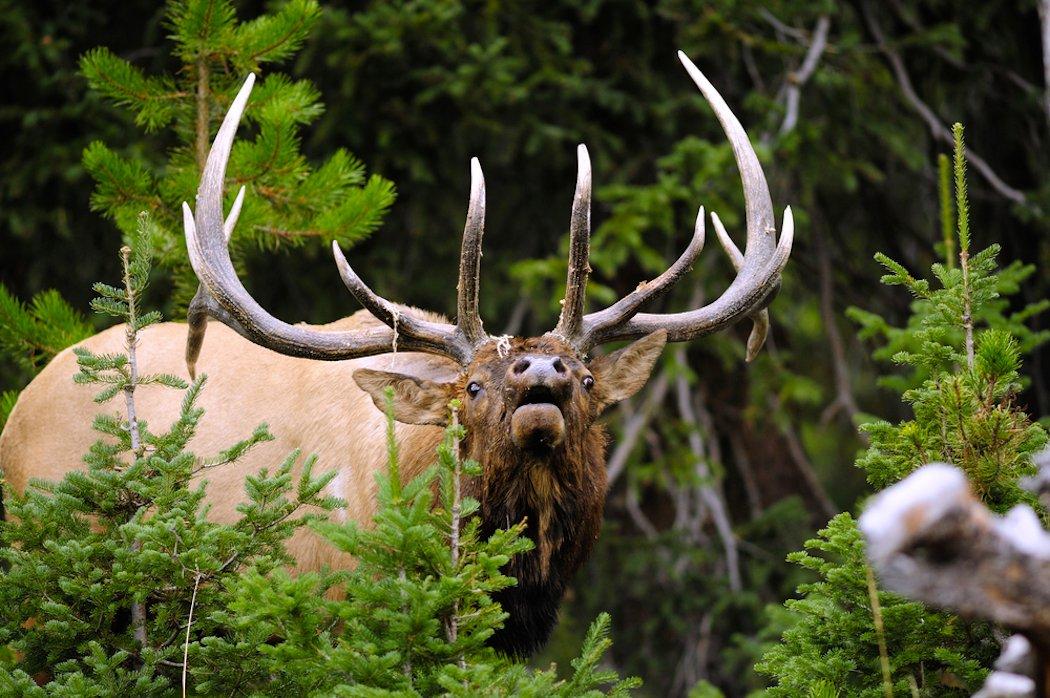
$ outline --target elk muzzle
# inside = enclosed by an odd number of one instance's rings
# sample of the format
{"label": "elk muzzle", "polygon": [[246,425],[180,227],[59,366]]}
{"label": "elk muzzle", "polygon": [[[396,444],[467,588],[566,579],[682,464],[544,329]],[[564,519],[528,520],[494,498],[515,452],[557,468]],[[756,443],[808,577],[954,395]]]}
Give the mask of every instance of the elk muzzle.
{"label": "elk muzzle", "polygon": [[551,449],[560,446],[565,439],[566,431],[565,419],[562,409],[572,394],[572,374],[560,357],[545,355],[524,355],[515,360],[508,369],[505,383],[506,397],[509,408],[512,412],[510,427],[511,438],[516,446],[523,449]]}

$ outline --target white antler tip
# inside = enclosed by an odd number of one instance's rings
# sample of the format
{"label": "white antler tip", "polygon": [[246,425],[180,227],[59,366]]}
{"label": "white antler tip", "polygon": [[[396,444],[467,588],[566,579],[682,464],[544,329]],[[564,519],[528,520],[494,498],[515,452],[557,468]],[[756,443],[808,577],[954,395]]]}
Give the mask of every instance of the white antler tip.
{"label": "white antler tip", "polygon": [[790,206],[785,208],[782,225],[781,239],[786,238],[790,239],[793,237],[794,229],[794,223],[792,210]]}
{"label": "white antler tip", "polygon": [[578,180],[578,186],[583,185],[589,189],[590,185],[591,171],[591,163],[587,147],[583,144],[579,144],[577,148],[578,164],[577,178]]}
{"label": "white antler tip", "polygon": [[196,230],[194,214],[188,203],[184,201],[182,205],[184,226],[185,231],[187,238],[196,237]]}
{"label": "white antler tip", "polygon": [[478,187],[484,187],[484,177],[481,165],[479,159],[476,157],[472,157],[470,161],[471,179],[472,190]]}

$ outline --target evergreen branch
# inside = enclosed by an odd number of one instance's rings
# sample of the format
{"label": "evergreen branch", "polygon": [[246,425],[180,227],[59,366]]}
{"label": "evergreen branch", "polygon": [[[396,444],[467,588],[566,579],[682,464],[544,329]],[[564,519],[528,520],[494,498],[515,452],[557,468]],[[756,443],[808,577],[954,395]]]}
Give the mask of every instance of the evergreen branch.
{"label": "evergreen branch", "polygon": [[97,48],[83,55],[80,60],[80,69],[92,88],[108,96],[115,104],[133,109],[136,113],[135,122],[145,127],[147,131],[154,131],[170,123],[175,117],[180,100],[184,98],[185,93],[178,91],[170,78],[148,77],[128,62],[115,56],[107,48]]}
{"label": "evergreen branch", "polygon": [[955,242],[952,205],[951,200],[952,189],[951,184],[951,167],[948,157],[943,153],[938,155],[938,188],[940,200],[940,216],[942,239],[944,247],[945,264],[950,269],[954,268],[955,262]]}
{"label": "evergreen branch", "polygon": [[[292,0],[275,15],[267,17],[261,17],[251,22],[246,22],[238,29],[236,40],[244,45],[244,50],[248,51],[247,60],[249,64],[280,60],[297,50],[320,15],[320,8],[314,0]],[[271,37],[276,28],[279,33]]]}
{"label": "evergreen branch", "polygon": [[959,256],[962,273],[962,298],[963,302],[962,323],[965,335],[965,353],[968,367],[971,371],[974,366],[974,331],[972,309],[973,295],[970,274],[970,240],[968,202],[966,182],[966,159],[962,125],[957,123],[953,125],[954,148],[954,173],[955,177],[957,225],[960,244]]}

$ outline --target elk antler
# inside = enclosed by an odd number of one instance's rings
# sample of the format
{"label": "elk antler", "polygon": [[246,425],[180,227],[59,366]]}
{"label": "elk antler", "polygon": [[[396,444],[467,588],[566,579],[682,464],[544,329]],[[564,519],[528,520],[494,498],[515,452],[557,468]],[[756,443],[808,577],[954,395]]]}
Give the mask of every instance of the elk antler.
{"label": "elk antler", "polygon": [[225,223],[222,214],[222,198],[226,169],[237,128],[255,79],[253,74],[248,77],[224,119],[209,154],[198,190],[196,215],[183,203],[185,236],[191,264],[201,285],[190,307],[186,360],[192,376],[194,372],[209,314],[254,343],[286,355],[323,360],[342,360],[389,352],[393,348],[444,355],[464,365],[469,363],[478,345],[492,339],[484,332],[478,313],[478,281],[485,210],[485,195],[482,171],[476,158],[471,160],[471,194],[461,253],[456,325],[429,321],[405,311],[373,292],[352,269],[335,241],[332,250],[342,279],[359,303],[389,327],[352,331],[328,332],[288,324],[272,316],[250,296],[235,273],[227,246],[243,200],[243,187]]}
{"label": "elk antler", "polygon": [[700,208],[692,240],[679,259],[657,278],[639,285],[637,289],[606,309],[583,316],[583,302],[589,269],[588,254],[590,191],[590,167],[585,147],[579,150],[580,165],[570,233],[570,257],[564,306],[555,333],[570,341],[581,354],[600,343],[638,338],[660,329],[667,329],[669,341],[684,341],[722,329],[746,317],[751,317],[755,325],[748,343],[748,361],[755,356],[764,342],[769,322],[766,307],[779,287],[780,274],[790,255],[794,228],[790,206],[785,210],[782,234],[778,243],[775,236],[774,217],[768,186],[757,157],[742,126],[717,91],[683,52],[679,51],[678,56],[689,74],[711,106],[730,142],[743,184],[747,225],[747,243],[743,255],[730,240],[716,215],[712,214],[718,236],[737,272],[735,279],[724,293],[710,304],[685,312],[660,314],[638,313],[643,305],[662,296],[689,270],[702,249],[704,241],[704,210]]}

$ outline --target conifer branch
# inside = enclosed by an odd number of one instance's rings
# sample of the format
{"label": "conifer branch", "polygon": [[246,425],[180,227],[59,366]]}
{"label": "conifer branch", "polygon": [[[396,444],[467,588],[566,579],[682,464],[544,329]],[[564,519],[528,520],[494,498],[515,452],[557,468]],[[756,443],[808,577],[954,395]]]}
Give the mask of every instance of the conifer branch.
{"label": "conifer branch", "polygon": [[957,223],[960,247],[959,257],[963,283],[963,305],[962,322],[965,334],[965,349],[967,365],[971,371],[974,367],[974,330],[972,308],[973,298],[970,275],[970,242],[968,204],[966,181],[966,165],[965,146],[963,136],[963,126],[959,123],[954,123],[952,131],[954,142],[954,172],[955,178]]}
{"label": "conifer branch", "polygon": [[945,263],[948,269],[953,269],[956,263],[954,224],[951,197],[951,167],[948,156],[942,153],[938,155],[938,183],[940,202],[940,216],[942,239],[944,246]]}
{"label": "conifer branch", "polygon": [[128,357],[128,375],[123,390],[125,397],[128,425],[132,451],[135,458],[142,458],[141,438],[138,426],[134,397],[134,393],[138,382],[137,347],[137,325],[136,290],[133,285],[130,267],[130,259],[131,249],[127,246],[123,246],[120,251],[123,270],[123,279],[127,301],[127,321],[125,325],[125,346]]}

